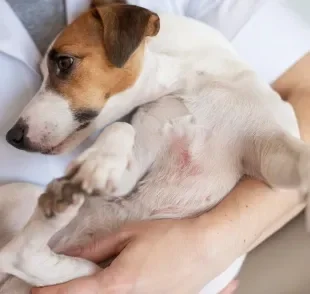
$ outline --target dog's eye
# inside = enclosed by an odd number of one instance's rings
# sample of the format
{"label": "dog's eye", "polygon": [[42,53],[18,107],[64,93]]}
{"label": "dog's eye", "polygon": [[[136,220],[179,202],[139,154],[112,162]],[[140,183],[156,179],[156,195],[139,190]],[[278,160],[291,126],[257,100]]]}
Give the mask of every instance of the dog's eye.
{"label": "dog's eye", "polygon": [[74,58],[69,56],[59,56],[57,60],[57,65],[60,72],[65,72],[69,70],[72,66],[74,62]]}

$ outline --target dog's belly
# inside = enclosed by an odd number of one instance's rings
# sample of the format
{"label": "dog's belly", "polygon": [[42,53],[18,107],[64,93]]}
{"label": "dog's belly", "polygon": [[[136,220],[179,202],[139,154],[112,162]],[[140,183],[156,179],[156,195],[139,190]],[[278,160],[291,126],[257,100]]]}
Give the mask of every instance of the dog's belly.
{"label": "dog's belly", "polygon": [[[209,210],[225,197],[237,183],[242,175],[242,169],[239,155],[239,151],[236,145],[231,146],[218,136],[217,139],[208,139],[204,142],[191,141],[189,145],[185,143],[183,144],[172,142],[170,150],[157,161],[154,167],[141,184],[137,194],[144,195],[151,195],[146,199],[144,204],[151,213],[151,218],[175,218],[191,216]],[[224,144],[228,148],[222,148]]]}

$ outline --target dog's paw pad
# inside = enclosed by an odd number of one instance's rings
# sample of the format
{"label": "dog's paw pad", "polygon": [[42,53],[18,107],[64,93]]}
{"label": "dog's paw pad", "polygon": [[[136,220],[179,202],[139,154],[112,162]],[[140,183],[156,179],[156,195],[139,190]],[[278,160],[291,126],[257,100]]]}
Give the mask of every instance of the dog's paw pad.
{"label": "dog's paw pad", "polygon": [[78,186],[89,195],[108,195],[112,196],[117,189],[125,172],[131,168],[132,158],[132,147],[130,146],[127,151],[126,148],[120,152],[113,153],[113,149],[111,152],[104,152],[100,150],[93,149],[92,151],[82,155],[82,157],[77,159],[70,167],[70,171],[75,170],[75,174],[71,177],[70,181]]}
{"label": "dog's paw pad", "polygon": [[77,213],[77,212],[84,202],[85,197],[84,194],[78,186],[71,183],[63,179],[52,181],[48,187],[45,193],[43,193],[39,199],[39,206],[41,210],[46,218],[52,218],[56,216],[65,212]]}

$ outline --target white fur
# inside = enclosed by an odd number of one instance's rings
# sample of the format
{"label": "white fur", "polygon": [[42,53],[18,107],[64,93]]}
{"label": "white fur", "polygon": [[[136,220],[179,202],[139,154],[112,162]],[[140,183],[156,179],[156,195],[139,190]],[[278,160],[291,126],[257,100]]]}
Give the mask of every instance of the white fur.
{"label": "white fur", "polygon": [[69,107],[68,101],[59,95],[50,91],[43,90],[38,92],[29,105],[25,109],[22,114],[22,117],[29,128],[27,136],[35,146],[39,146],[43,150],[48,150],[60,144],[71,134],[73,129],[77,129],[78,125],[74,120],[72,112]]}
{"label": "white fur", "polygon": [[[70,170],[80,168],[70,182],[80,182],[88,192],[100,189],[102,197],[86,198],[78,193],[72,196],[74,201],[62,213],[55,209],[55,218],[47,219],[42,212],[45,208],[40,206],[23,230],[0,251],[0,270],[14,275],[33,285],[46,285],[63,282],[77,277],[91,274],[97,271],[97,266],[86,261],[51,253],[47,243],[56,251],[89,241],[94,235],[99,236],[117,228],[123,223],[130,220],[170,217],[174,218],[195,215],[211,208],[227,195],[244,173],[260,177],[273,186],[299,187],[307,177],[305,173],[307,169],[294,159],[297,153],[301,154],[306,166],[310,161],[308,149],[292,136],[300,137],[293,109],[279,97],[269,86],[265,84],[243,63],[238,58],[227,41],[217,32],[203,24],[186,18],[161,15],[161,31],[158,36],[150,40],[146,49],[144,67],[140,77],[133,87],[111,98],[94,124],[97,129],[115,121],[136,107],[142,105],[133,118],[131,126],[125,123],[112,124],[104,130],[92,148],[86,151],[72,163]],[[9,208],[10,213],[22,208],[27,210],[28,200],[18,198],[19,205],[8,200],[17,197],[16,186],[0,188],[2,200]],[[12,278],[3,284],[0,294],[28,293],[30,287],[16,278]],[[66,180],[53,182],[49,188],[59,197],[61,187]],[[3,223],[10,229],[4,229],[10,232],[11,221]],[[18,191],[23,194],[24,189],[19,186]],[[64,123],[69,118],[59,118]],[[33,202],[29,210],[35,210]],[[29,110],[28,116],[36,115]],[[15,191],[13,197],[10,188]]]}
{"label": "white fur", "polygon": [[[75,143],[73,134],[77,127],[79,126],[74,119],[72,111],[68,102],[63,96],[56,92],[51,90],[48,86],[48,73],[47,58],[48,54],[46,54],[43,59],[40,68],[43,75],[43,81],[39,90],[28,105],[25,108],[22,112],[20,117],[25,121],[29,129],[28,128],[27,136],[33,145],[43,152],[48,152],[53,153],[54,149],[63,148],[63,144],[69,136]],[[87,135],[80,134],[81,138],[85,139],[91,132],[91,130],[87,130]],[[48,53],[55,42],[52,42],[47,51]],[[81,142],[79,141],[74,144],[78,144]]]}

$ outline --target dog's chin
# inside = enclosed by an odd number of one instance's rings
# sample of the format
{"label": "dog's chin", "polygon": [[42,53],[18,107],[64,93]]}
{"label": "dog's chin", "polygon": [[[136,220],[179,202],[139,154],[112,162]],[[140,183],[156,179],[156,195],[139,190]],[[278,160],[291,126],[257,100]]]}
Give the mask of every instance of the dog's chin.
{"label": "dog's chin", "polygon": [[33,152],[42,153],[40,154],[49,155],[58,155],[65,154],[69,152],[75,148],[75,147],[72,146],[72,148],[67,142],[67,140],[66,140],[61,143],[53,147],[44,147],[42,146],[31,152]]}
{"label": "dog's chin", "polygon": [[54,147],[50,148],[45,148],[38,151],[40,153],[46,155],[59,155],[68,153],[75,148],[67,148],[63,146],[63,143],[60,144]]}
{"label": "dog's chin", "polygon": [[74,136],[71,136],[71,135],[57,145],[53,147],[47,148],[42,148],[39,152],[46,155],[57,155],[66,154],[72,151],[76,148],[77,148],[79,144],[76,144],[76,141],[74,140]]}
{"label": "dog's chin", "polygon": [[67,137],[62,141],[53,147],[45,148],[42,146],[38,152],[48,155],[55,155],[66,154],[72,151],[78,147],[88,136],[92,134],[92,130],[89,128],[85,128],[74,132]]}
{"label": "dog's chin", "polygon": [[39,142],[37,143],[29,141],[27,148],[23,149],[24,151],[32,153],[38,153],[46,155],[58,155],[67,153],[77,147],[77,145],[74,145],[74,140],[71,139],[71,135],[56,145],[52,146]]}

